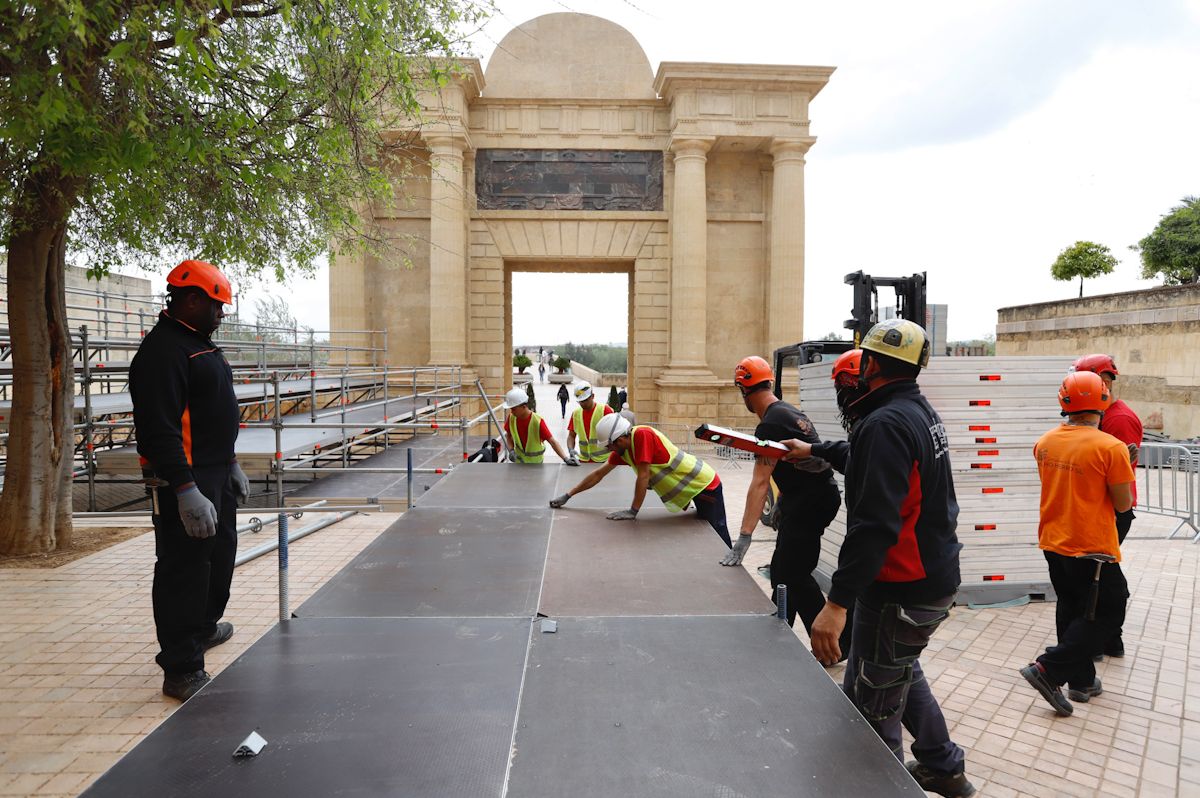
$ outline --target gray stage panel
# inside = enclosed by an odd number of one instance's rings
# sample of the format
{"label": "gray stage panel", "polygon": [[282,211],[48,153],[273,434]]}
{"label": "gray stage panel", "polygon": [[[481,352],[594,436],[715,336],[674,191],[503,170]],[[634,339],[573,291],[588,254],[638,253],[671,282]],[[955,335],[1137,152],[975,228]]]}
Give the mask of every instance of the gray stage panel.
{"label": "gray stage panel", "polygon": [[767,614],[775,608],[744,569],[720,566],[719,561],[729,550],[708,524],[697,519],[693,510],[669,515],[665,510],[643,511],[635,521],[608,521],[602,511],[571,509],[572,504],[555,512],[540,608],[545,615],[688,615]]}
{"label": "gray stage panel", "polygon": [[[566,508],[577,508],[602,509],[609,511],[628,508],[632,500],[637,473],[630,467],[622,465],[617,467],[607,474],[599,485],[572,497]],[[562,494],[580,482],[583,478],[596,469],[600,468],[601,464],[584,464],[577,468],[563,467],[557,488],[553,495]],[[643,509],[665,509],[661,501],[653,491],[648,490],[643,505]]]}
{"label": "gray stage panel", "polygon": [[666,798],[792,796],[859,796],[925,795],[783,622],[762,616],[693,618],[559,618],[556,634],[535,632],[520,713],[508,795],[524,798]]}
{"label": "gray stage panel", "polygon": [[462,463],[417,500],[418,505],[433,507],[484,508],[548,508],[548,501],[556,496],[555,490],[561,470],[580,471],[580,469],[557,464],[477,463]]}
{"label": "gray stage panel", "polygon": [[552,510],[460,510],[417,505],[386,530],[296,611],[300,617],[363,617],[532,616],[536,611],[547,547]]}
{"label": "gray stage panel", "polygon": [[[273,630],[139,744],[84,794],[98,798],[105,796],[324,798],[332,795],[459,797],[501,794],[529,633],[529,619],[463,619],[306,619]],[[231,752],[254,729],[269,742],[256,758],[235,760]]]}

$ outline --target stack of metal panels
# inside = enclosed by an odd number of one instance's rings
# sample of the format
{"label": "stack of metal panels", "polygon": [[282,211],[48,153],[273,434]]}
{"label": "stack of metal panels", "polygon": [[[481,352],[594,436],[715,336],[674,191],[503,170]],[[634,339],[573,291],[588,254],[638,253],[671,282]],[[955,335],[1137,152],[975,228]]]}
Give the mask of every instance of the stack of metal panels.
{"label": "stack of metal panels", "polygon": [[[1037,546],[1038,508],[1040,485],[1031,448],[1042,434],[1061,423],[1056,393],[1074,358],[1068,357],[1000,357],[935,357],[919,377],[921,389],[942,418],[947,431],[959,506],[958,535],[963,544],[961,600],[985,603],[1003,601],[1025,595],[1053,598],[1044,558]],[[838,419],[829,363],[806,365],[800,368],[801,405],[824,439],[846,439]],[[845,532],[845,508],[825,535],[818,574],[826,584],[836,567],[836,560]]]}

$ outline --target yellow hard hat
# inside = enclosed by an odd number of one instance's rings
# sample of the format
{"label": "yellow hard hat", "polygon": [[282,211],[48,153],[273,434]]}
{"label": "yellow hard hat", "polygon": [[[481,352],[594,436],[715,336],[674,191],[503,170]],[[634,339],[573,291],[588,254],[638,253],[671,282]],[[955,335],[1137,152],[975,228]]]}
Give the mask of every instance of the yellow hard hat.
{"label": "yellow hard hat", "polygon": [[861,343],[861,349],[892,358],[922,368],[928,365],[931,346],[925,331],[921,326],[909,320],[901,319],[890,319],[876,324],[867,332]]}

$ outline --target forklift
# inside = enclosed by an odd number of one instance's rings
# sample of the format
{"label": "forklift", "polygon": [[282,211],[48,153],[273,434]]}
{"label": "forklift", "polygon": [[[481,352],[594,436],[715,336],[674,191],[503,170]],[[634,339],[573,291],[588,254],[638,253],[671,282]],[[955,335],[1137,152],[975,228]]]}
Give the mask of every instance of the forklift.
{"label": "forklift", "polygon": [[[879,305],[878,288],[889,287],[895,290],[898,316],[927,328],[926,273],[922,272],[906,277],[871,277],[860,270],[845,276],[844,283],[852,286],[853,296],[852,317],[844,322],[844,328],[852,331],[852,341],[822,340],[806,341],[780,348],[774,351],[773,364],[775,377],[774,392],[777,398],[783,399],[782,381],[784,369],[812,363],[818,363],[859,347],[863,338],[872,326],[879,321]],[[777,488],[772,480],[761,518],[764,525],[778,530]]]}
{"label": "forklift", "polygon": [[898,317],[916,322],[924,328],[928,327],[926,315],[926,276],[924,272],[905,277],[873,277],[860,271],[845,275],[844,283],[852,286],[853,294],[852,318],[844,322],[844,328],[852,331],[852,341],[828,340],[805,341],[775,350],[773,366],[776,375],[775,396],[782,398],[781,376],[783,369],[822,361],[858,347],[864,335],[879,319],[879,303],[878,290],[881,286],[896,289]]}

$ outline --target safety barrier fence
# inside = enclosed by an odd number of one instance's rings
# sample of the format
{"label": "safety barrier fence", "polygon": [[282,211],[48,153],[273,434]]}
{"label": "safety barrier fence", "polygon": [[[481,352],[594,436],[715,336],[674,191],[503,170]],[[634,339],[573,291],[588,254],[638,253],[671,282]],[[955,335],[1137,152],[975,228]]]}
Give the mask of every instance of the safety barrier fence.
{"label": "safety barrier fence", "polygon": [[1185,525],[1191,528],[1193,543],[1200,541],[1200,447],[1171,443],[1147,443],[1140,448],[1137,478],[1137,511],[1165,516],[1178,519],[1178,523],[1167,538],[1173,539]]}

